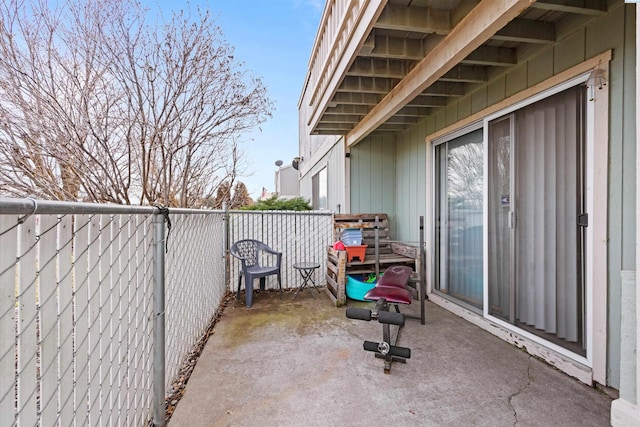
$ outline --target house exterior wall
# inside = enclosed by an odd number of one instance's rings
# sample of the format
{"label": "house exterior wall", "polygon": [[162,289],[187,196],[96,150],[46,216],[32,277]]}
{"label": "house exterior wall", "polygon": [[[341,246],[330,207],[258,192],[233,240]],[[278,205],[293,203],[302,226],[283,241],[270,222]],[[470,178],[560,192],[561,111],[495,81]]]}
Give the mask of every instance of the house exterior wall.
{"label": "house exterior wall", "polygon": [[300,191],[299,188],[298,171],[294,169],[290,164],[285,166],[281,167],[276,171],[275,178],[275,187],[279,197],[290,198],[299,196]]}
{"label": "house exterior wall", "polygon": [[[486,84],[477,85],[475,90],[439,109],[404,132],[396,134],[374,131],[367,136],[376,120],[384,121],[385,103],[395,105],[388,99],[378,105],[378,111],[359,123],[348,135],[350,157],[343,162],[343,192],[346,212],[387,212],[390,216],[394,240],[414,241],[418,239],[418,219],[424,214],[427,239],[427,259],[431,259],[432,200],[431,141],[517,102],[541,91],[540,87],[559,84],[578,68],[583,73],[601,65],[606,69],[608,83],[600,98],[606,100],[606,107],[600,109],[596,120],[600,125],[595,139],[604,143],[595,154],[605,153],[596,162],[596,167],[604,166],[593,174],[599,178],[591,182],[599,199],[593,204],[604,206],[598,218],[605,218],[589,225],[599,231],[593,235],[598,254],[589,259],[597,266],[598,274],[593,276],[594,304],[599,310],[592,327],[598,334],[597,362],[592,359],[593,371],[586,365],[563,369],[567,372],[584,369],[575,375],[586,382],[594,380],[620,390],[620,397],[612,408],[612,425],[637,425],[638,416],[627,417],[632,422],[620,421],[622,413],[638,414],[638,391],[640,380],[637,351],[639,309],[625,301],[633,296],[630,287],[635,286],[635,299],[639,301],[636,275],[638,234],[637,227],[638,212],[637,145],[637,46],[636,5],[619,0],[608,0],[606,13],[598,18],[573,15],[556,25],[555,43],[541,49],[538,45],[518,49],[518,65],[505,71],[492,68]],[[307,191],[311,195],[310,177],[328,161],[324,158],[338,148],[333,145],[316,145],[309,141],[301,146],[301,153],[311,149],[317,159],[301,175],[309,180]],[[467,319],[510,342],[520,345],[509,330],[501,330],[474,312]],[[301,104],[301,135],[308,129],[309,119],[306,102]],[[463,316],[465,308],[446,300],[441,305]],[[554,362],[552,352],[537,352],[527,347],[528,352]],[[348,44],[335,50],[349,58],[355,46]],[[405,93],[426,82],[404,79],[413,85]],[[330,191],[340,191],[342,184],[336,180],[336,186]],[[366,16],[365,21],[376,15],[372,12],[357,16]],[[330,92],[336,85],[321,86]],[[444,60],[444,53],[435,60]],[[636,341],[630,340],[635,331]]]}
{"label": "house exterior wall", "polygon": [[[396,151],[397,155],[396,180],[398,184],[396,202],[396,215],[399,220],[396,221],[397,239],[406,242],[420,242],[419,217],[427,215],[427,192],[425,186],[428,171],[426,163],[426,145],[423,141],[427,131],[425,121],[406,132],[397,139]],[[425,222],[429,230],[428,222]]]}
{"label": "house exterior wall", "polygon": [[351,149],[350,159],[351,189],[350,200],[351,212],[387,213],[390,223],[390,231],[392,238],[395,238],[397,221],[396,214],[396,200],[397,194],[396,169],[397,165],[395,143],[395,138],[392,134],[370,135],[362,142]]}
{"label": "house exterior wall", "polygon": [[343,139],[330,138],[325,140],[326,144],[325,149],[315,152],[317,153],[325,153],[321,156],[317,155],[306,158],[302,164],[300,174],[300,196],[308,200],[312,200],[313,195],[312,182],[312,178],[325,167],[327,168],[328,189],[327,200],[328,210],[338,213],[347,211],[346,200],[347,191],[345,187],[347,180],[345,165],[345,151]]}
{"label": "house exterior wall", "polygon": [[440,109],[408,131],[397,136],[377,137],[371,136],[352,148],[350,179],[352,212],[377,211],[389,212],[395,227],[396,239],[415,240],[416,223],[420,215],[428,215],[431,208],[428,197],[430,190],[429,159],[431,148],[425,142],[425,138],[435,133],[589,59],[609,50],[613,52],[609,73],[609,159],[607,245],[607,288],[608,292],[606,385],[618,388],[620,383],[621,270],[635,270],[636,244],[636,209],[635,70],[635,6],[615,1],[610,4],[609,13],[584,25],[571,33],[559,35],[556,43],[541,50],[533,51],[519,59],[519,65],[502,74],[490,76],[489,82],[468,95]]}

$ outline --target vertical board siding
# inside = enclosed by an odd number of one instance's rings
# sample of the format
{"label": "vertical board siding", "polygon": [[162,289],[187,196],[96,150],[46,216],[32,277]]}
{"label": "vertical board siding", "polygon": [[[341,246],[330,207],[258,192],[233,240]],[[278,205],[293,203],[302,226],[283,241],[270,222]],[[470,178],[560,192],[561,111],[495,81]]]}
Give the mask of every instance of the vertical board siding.
{"label": "vertical board siding", "polygon": [[395,213],[397,184],[396,177],[395,137],[391,135],[379,136],[373,135],[368,137],[351,150],[351,212],[355,213],[384,212],[393,217]]}
{"label": "vertical board siding", "polygon": [[423,121],[421,124],[406,132],[398,138],[397,153],[398,165],[396,169],[396,180],[399,184],[397,198],[396,213],[393,219],[395,234],[395,239],[409,243],[419,242],[420,238],[419,231],[419,217],[425,215],[426,197],[426,192],[421,190],[425,188],[426,172],[425,164],[426,158],[425,146],[423,137],[426,126]]}

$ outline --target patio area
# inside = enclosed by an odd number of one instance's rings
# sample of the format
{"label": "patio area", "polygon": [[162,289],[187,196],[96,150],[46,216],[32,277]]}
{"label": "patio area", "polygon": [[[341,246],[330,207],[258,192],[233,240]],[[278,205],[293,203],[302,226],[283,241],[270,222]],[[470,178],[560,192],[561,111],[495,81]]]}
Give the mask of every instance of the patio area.
{"label": "patio area", "polygon": [[[361,348],[364,340],[379,341],[382,335],[380,323],[347,319],[344,308],[336,308],[324,291],[312,298],[310,290],[304,290],[293,300],[293,291],[286,291],[281,300],[276,292],[256,293],[251,309],[244,308],[244,298],[227,306],[208,341],[169,423],[170,427],[187,426],[355,426],[389,425],[416,426],[608,426],[611,398],[602,392],[584,385],[520,350],[427,301],[426,325],[408,318],[397,345],[411,347],[412,353],[406,364],[393,363],[390,376],[383,373],[383,361]],[[419,303],[415,301],[405,312],[419,316]],[[351,305],[368,306],[372,304],[349,301]]]}

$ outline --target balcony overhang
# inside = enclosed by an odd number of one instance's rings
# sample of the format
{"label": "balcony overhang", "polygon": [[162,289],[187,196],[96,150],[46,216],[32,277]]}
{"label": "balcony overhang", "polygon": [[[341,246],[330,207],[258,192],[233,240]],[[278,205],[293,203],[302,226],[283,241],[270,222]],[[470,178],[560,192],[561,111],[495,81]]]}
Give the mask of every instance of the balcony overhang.
{"label": "balcony overhang", "polygon": [[[425,0],[421,1],[389,0],[377,1],[348,2],[350,15],[341,27],[345,33],[334,37],[333,51],[325,54],[325,64],[318,69],[310,69],[303,99],[311,113],[306,115],[306,127],[310,135],[343,135],[350,147],[372,133],[402,132],[420,120],[484,84],[494,75],[516,65],[520,57],[540,47],[554,43],[559,32],[566,33],[568,25],[582,25],[588,20],[607,12],[607,0]],[[322,26],[341,21],[335,17],[323,20]],[[337,2],[329,2],[326,10],[338,11]],[[319,59],[317,40],[313,58]],[[318,67],[320,62],[312,62],[309,66]],[[329,33],[328,29],[318,35]]]}

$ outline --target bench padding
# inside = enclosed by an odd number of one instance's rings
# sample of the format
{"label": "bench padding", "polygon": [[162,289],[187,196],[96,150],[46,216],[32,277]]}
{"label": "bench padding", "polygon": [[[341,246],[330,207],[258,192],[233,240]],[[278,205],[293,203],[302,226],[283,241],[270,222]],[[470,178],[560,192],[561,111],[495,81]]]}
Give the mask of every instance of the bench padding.
{"label": "bench padding", "polygon": [[412,272],[412,268],[408,266],[399,266],[395,265],[397,266],[392,266],[386,269],[383,274],[377,282],[376,287],[396,287],[404,290],[407,285]]}

